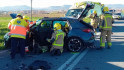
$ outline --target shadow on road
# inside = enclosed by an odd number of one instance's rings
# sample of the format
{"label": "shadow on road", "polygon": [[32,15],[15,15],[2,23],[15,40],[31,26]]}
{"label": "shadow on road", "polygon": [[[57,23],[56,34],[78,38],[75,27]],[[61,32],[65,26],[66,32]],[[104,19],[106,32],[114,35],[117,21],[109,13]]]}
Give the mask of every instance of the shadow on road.
{"label": "shadow on road", "polygon": [[124,32],[124,26],[115,26],[112,28],[112,32]]}

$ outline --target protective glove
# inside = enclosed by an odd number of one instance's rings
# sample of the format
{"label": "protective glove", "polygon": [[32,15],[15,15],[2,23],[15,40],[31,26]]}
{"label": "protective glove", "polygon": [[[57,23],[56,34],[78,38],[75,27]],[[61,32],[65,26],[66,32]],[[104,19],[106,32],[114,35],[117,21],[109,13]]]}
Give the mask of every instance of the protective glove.
{"label": "protective glove", "polygon": [[47,38],[46,41],[50,42],[50,39]]}

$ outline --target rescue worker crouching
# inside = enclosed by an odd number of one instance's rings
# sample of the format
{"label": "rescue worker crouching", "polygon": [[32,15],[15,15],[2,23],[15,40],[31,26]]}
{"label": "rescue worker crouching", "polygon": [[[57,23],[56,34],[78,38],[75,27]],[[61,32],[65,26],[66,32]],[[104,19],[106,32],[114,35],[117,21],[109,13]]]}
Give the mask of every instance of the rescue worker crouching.
{"label": "rescue worker crouching", "polygon": [[24,57],[25,53],[25,44],[26,34],[26,30],[29,28],[27,23],[23,20],[21,15],[19,14],[18,13],[17,18],[11,20],[9,24],[8,23],[8,27],[10,30],[11,44],[11,54],[10,54],[12,59],[14,59],[16,54],[16,50],[19,46],[20,50],[20,53],[21,57]]}
{"label": "rescue worker crouching", "polygon": [[94,9],[93,14],[92,14],[88,17],[91,18],[91,27],[92,25],[95,32],[96,33],[97,32],[96,29],[98,25],[99,21],[99,16],[98,18],[97,13]]}
{"label": "rescue worker crouching", "polygon": [[51,55],[61,55],[61,54],[63,51],[64,42],[64,38],[66,34],[61,30],[61,24],[59,23],[55,23],[54,26],[54,33],[52,35],[51,39],[47,39],[47,41],[52,43],[52,46],[50,50]]}
{"label": "rescue worker crouching", "polygon": [[105,39],[107,39],[108,49],[111,48],[112,44],[111,41],[112,27],[113,19],[111,15],[110,15],[108,11],[109,11],[108,7],[104,7],[103,10],[104,14],[102,15],[101,16],[101,20],[99,26],[99,31],[101,31],[100,42],[100,48],[97,49],[101,49],[105,48]]}

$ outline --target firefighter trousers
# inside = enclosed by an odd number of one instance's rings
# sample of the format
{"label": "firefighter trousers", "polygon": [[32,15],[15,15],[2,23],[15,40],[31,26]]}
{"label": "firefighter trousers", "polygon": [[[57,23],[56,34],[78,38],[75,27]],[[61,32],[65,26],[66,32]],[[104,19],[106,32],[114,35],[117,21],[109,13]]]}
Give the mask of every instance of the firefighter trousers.
{"label": "firefighter trousers", "polygon": [[11,58],[15,58],[17,48],[18,49],[19,49],[21,57],[24,57],[25,53],[25,39],[19,38],[11,38]]}
{"label": "firefighter trousers", "polygon": [[111,47],[112,45],[111,40],[111,36],[112,30],[101,30],[100,43],[100,47],[105,47],[105,39],[106,39],[108,46]]}
{"label": "firefighter trousers", "polygon": [[50,50],[51,51],[55,49],[59,49],[61,52],[62,54],[63,50],[63,46],[55,46],[53,45]]}

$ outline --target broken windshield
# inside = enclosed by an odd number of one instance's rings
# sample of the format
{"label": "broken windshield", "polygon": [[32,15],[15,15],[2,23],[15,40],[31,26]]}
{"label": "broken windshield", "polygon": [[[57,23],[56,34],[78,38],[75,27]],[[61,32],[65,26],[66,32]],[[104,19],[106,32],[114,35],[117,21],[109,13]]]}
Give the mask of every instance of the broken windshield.
{"label": "broken windshield", "polygon": [[80,16],[80,15],[83,10],[84,9],[70,9],[70,11],[69,9],[65,15],[67,17],[76,17],[76,18]]}

